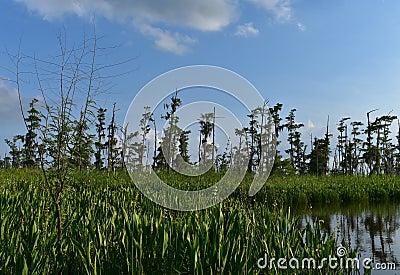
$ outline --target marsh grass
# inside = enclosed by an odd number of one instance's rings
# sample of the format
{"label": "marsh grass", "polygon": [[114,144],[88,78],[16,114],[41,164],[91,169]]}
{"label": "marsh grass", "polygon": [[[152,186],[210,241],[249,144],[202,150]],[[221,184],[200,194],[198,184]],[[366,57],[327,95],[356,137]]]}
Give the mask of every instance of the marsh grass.
{"label": "marsh grass", "polygon": [[[296,177],[271,177],[257,196],[257,201],[264,201],[267,206],[272,204],[297,206],[337,203],[357,202],[396,201],[400,201],[400,178],[396,176],[372,176],[374,177],[349,176],[313,177],[315,176],[300,176]],[[242,188],[247,188],[243,185]]]}
{"label": "marsh grass", "polygon": [[[398,198],[399,186],[395,179],[365,178],[271,178],[254,201],[247,196],[248,186],[251,182],[251,175],[246,178],[243,185],[222,203],[205,210],[194,212],[177,212],[159,207],[141,195],[125,173],[115,176],[99,173],[75,173],[70,177],[62,199],[63,219],[63,233],[61,241],[57,239],[56,219],[48,191],[42,184],[41,174],[36,171],[16,171],[0,172],[0,274],[15,274],[210,274],[257,274],[261,273],[282,274],[304,273],[309,274],[343,274],[347,270],[281,270],[274,266],[269,270],[260,270],[257,266],[257,260],[267,254],[268,258],[313,257],[317,259],[335,255],[338,244],[334,236],[325,234],[319,221],[300,230],[297,219],[291,215],[291,211],[281,210],[291,204],[307,203],[329,199],[333,200],[372,199],[376,194],[386,199]],[[179,178],[174,178],[175,185],[182,187],[188,186],[179,183]],[[348,250],[355,256],[356,250]]]}

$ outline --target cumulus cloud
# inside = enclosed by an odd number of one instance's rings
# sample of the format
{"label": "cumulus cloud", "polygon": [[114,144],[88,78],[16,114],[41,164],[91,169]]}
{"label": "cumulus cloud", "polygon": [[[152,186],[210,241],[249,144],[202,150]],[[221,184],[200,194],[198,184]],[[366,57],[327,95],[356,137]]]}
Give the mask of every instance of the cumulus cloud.
{"label": "cumulus cloud", "polygon": [[249,22],[251,23],[246,23],[242,25],[237,26],[237,31],[236,29],[235,35],[238,36],[245,37],[256,36],[259,34],[259,30],[253,26],[253,23]]}
{"label": "cumulus cloud", "polygon": [[178,54],[182,54],[188,51],[188,45],[192,44],[195,40],[179,33],[173,33],[155,26],[158,24],[163,24],[181,26],[202,31],[219,31],[229,24],[235,19],[238,7],[236,2],[229,0],[212,0],[192,1],[168,0],[98,0],[14,0],[26,5],[29,10],[40,15],[47,20],[52,20],[61,17],[66,14],[74,14],[82,17],[86,17],[94,15],[107,17],[107,19],[122,22],[132,22],[135,27],[139,27],[139,31],[148,36],[153,38],[156,46],[160,49]]}
{"label": "cumulus cloud", "polygon": [[[169,31],[174,26],[184,27],[200,31],[219,31],[231,24],[238,18],[240,6],[239,0],[209,0],[193,1],[171,0],[53,0],[13,0],[25,5],[28,10],[41,16],[47,20],[54,20],[68,14],[73,14],[82,17],[90,17],[94,15],[106,18],[110,20],[131,24],[143,34],[153,39],[157,48],[178,54],[182,54],[188,51],[190,46],[196,40],[180,33]],[[286,22],[292,20],[292,8],[290,0],[246,0],[247,2],[265,9],[268,13],[272,14],[278,22]],[[255,36],[260,32],[250,23],[238,26],[236,36]]]}
{"label": "cumulus cloud", "polygon": [[190,45],[196,42],[196,40],[188,36],[177,33],[172,33],[168,31],[148,25],[141,25],[139,28],[141,32],[145,35],[152,37],[155,41],[155,45],[160,49],[166,51],[175,53],[181,55],[187,52],[189,49],[188,45]]}
{"label": "cumulus cloud", "polygon": [[257,5],[262,7],[268,11],[274,13],[275,17],[278,22],[286,22],[291,20],[293,16],[293,12],[290,0],[247,0]]}
{"label": "cumulus cloud", "polygon": [[73,13],[79,16],[85,16],[94,14],[104,16],[109,19],[120,20],[131,19],[153,23],[164,23],[181,25],[204,31],[214,31],[219,30],[231,23],[235,16],[237,8],[233,1],[223,0],[181,1],[182,0],[137,0],[133,1],[129,0],[83,0],[79,1],[65,0],[14,0],[25,4],[30,11],[38,13],[46,19],[51,20],[59,17],[65,14]]}

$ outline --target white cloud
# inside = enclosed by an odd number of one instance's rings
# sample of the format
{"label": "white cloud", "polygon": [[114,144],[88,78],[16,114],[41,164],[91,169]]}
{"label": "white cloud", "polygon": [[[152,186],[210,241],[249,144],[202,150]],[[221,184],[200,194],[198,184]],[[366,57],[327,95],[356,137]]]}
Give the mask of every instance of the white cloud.
{"label": "white cloud", "polygon": [[[157,48],[177,54],[185,54],[196,40],[186,35],[170,31],[173,26],[183,27],[201,31],[220,31],[235,21],[238,17],[241,0],[209,0],[193,1],[171,0],[13,0],[25,5],[28,10],[41,16],[47,20],[61,19],[64,15],[73,14],[81,17],[90,18],[94,15],[118,22],[131,24],[143,34],[153,39]],[[269,13],[273,14],[276,21],[283,23],[291,21],[293,12],[290,0],[245,0],[263,8]],[[258,36],[259,30],[253,27],[251,22],[237,27],[236,36]],[[301,31],[304,26],[298,24],[297,26]]]}
{"label": "white cloud", "polygon": [[187,52],[189,49],[188,45],[190,45],[196,42],[196,40],[188,36],[177,33],[172,33],[168,31],[148,25],[142,25],[138,28],[143,34],[151,37],[155,40],[155,44],[159,49],[181,55]]}
{"label": "white cloud", "polygon": [[236,29],[235,35],[238,36],[245,37],[256,36],[259,34],[259,30],[253,26],[253,23],[249,22],[251,23],[246,23],[242,25],[237,26],[237,31]]}
{"label": "white cloud", "polygon": [[[75,14],[79,16],[91,16],[94,14],[118,21],[130,20],[141,21],[153,24],[158,23],[164,23],[184,26],[203,31],[217,31],[222,29],[230,24],[237,18],[239,7],[239,0],[211,0],[193,1],[171,0],[63,0],[14,0],[14,1],[25,4],[30,11],[37,13],[47,20],[53,20],[67,14]],[[247,0],[247,1],[262,7],[268,11],[273,13],[277,20],[283,22],[291,20],[293,11],[290,0]]]}
{"label": "white cloud", "polygon": [[65,14],[72,13],[81,16],[91,16],[94,14],[104,16],[109,19],[118,20],[127,20],[144,21],[150,23],[164,23],[173,24],[190,27],[194,29],[205,31],[217,31],[230,24],[236,15],[237,7],[235,2],[228,0],[213,0],[191,1],[169,0],[81,0],[14,0],[25,4],[30,11],[38,13],[46,19],[51,20],[59,17]]}
{"label": "white cloud", "polygon": [[133,25],[143,34],[152,38],[157,48],[177,54],[181,55],[189,50],[189,45],[194,43],[195,39],[179,33],[173,33],[155,26],[157,24],[162,24],[182,26],[201,31],[217,31],[221,30],[232,22],[236,17],[238,7],[237,2],[230,0],[213,0],[191,1],[169,0],[81,0],[13,0],[25,4],[30,11],[38,14],[47,20],[53,20],[61,17],[66,14],[74,14],[82,17],[103,16],[110,20],[122,22],[134,22]]}
{"label": "white cloud", "polygon": [[293,12],[290,0],[247,0],[257,5],[262,7],[268,11],[273,13],[275,17],[278,22],[286,22],[291,20],[293,16]]}
{"label": "white cloud", "polygon": [[304,31],[306,30],[306,26],[300,22],[298,22],[297,25],[298,29],[303,32]]}

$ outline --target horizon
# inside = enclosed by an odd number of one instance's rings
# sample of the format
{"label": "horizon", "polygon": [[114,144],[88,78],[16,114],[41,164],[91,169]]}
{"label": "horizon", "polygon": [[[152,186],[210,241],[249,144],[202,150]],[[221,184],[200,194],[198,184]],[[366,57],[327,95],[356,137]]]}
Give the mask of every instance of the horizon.
{"label": "horizon", "polygon": [[[190,3],[178,4],[171,2],[168,8],[158,1],[146,1],[126,6],[118,0],[109,5],[104,1],[87,0],[79,5],[50,1],[17,0],[4,2],[0,19],[3,26],[13,26],[0,29],[1,37],[6,37],[0,45],[0,78],[13,79],[12,74],[6,69],[14,69],[5,51],[15,54],[21,41],[21,53],[47,60],[58,53],[57,34],[65,30],[68,46],[80,43],[84,33],[91,35],[94,21],[102,46],[119,45],[110,55],[103,58],[105,62],[116,62],[130,59],[134,60],[109,73],[131,72],[115,79],[107,93],[99,97],[100,106],[110,109],[115,100],[117,104],[117,119],[122,125],[123,117],[137,92],[153,78],[170,70],[184,66],[201,64],[225,67],[241,75],[250,81],[270,103],[269,108],[278,103],[283,103],[282,118],[286,116],[292,108],[297,108],[296,121],[304,124],[303,140],[307,145],[310,134],[319,138],[325,132],[327,116],[330,117],[330,129],[335,141],[337,134],[336,125],[342,117],[350,116],[352,120],[366,122],[366,112],[378,108],[373,117],[392,113],[400,116],[400,109],[396,104],[400,98],[398,91],[400,83],[397,76],[400,66],[400,38],[397,34],[400,24],[400,20],[397,15],[400,10],[400,3],[392,1],[346,1],[309,3],[302,1],[253,0],[234,2],[221,0],[205,1],[201,4]],[[0,84],[0,122],[2,129],[0,136],[0,153],[2,157],[8,149],[3,139],[25,132],[16,96],[15,84],[2,80]],[[28,81],[23,83],[21,91],[25,107],[33,97],[39,96],[36,85],[25,75]]]}

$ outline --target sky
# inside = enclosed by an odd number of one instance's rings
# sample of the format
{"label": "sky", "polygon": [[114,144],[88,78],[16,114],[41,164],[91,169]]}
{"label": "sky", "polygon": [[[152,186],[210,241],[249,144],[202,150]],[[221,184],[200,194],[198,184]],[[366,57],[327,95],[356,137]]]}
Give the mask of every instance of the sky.
{"label": "sky", "polygon": [[[158,0],[74,0],[3,0],[0,5],[0,87],[0,155],[4,156],[7,149],[2,140],[24,132],[15,84],[6,79],[14,79],[12,72],[14,68],[7,53],[16,54],[19,48],[24,55],[35,56],[48,60],[57,55],[59,50],[57,36],[62,31],[70,44],[79,43],[84,35],[92,33],[94,21],[101,45],[118,45],[106,59],[112,62],[133,59],[128,63],[112,70],[108,73],[130,72],[114,79],[107,94],[99,98],[110,109],[113,102],[117,103],[117,117],[121,124],[130,103],[138,91],[155,77],[172,69],[190,65],[213,65],[229,69],[243,76],[254,85],[271,106],[279,102],[284,106],[282,116],[286,116],[291,108],[296,108],[297,120],[305,125],[303,130],[305,139],[312,133],[315,137],[323,134],[328,115],[332,132],[336,137],[336,125],[341,117],[349,116],[354,120],[365,122],[367,110],[378,109],[376,116],[392,112],[400,115],[400,2],[393,0],[338,0],[334,1],[286,0],[208,0],[198,1]],[[41,96],[28,72],[21,86],[22,100],[25,106],[32,98]]]}

